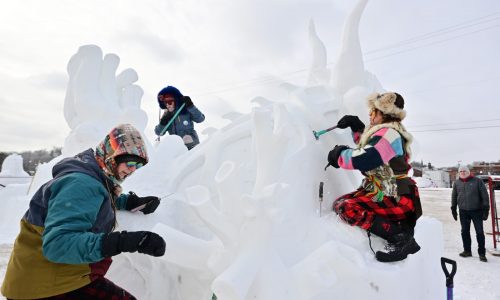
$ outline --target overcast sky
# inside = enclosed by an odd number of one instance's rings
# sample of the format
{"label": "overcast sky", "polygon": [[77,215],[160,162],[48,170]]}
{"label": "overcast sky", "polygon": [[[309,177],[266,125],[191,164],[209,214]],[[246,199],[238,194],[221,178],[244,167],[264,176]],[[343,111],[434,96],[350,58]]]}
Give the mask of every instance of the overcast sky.
{"label": "overcast sky", "polygon": [[[38,1],[3,1],[0,14],[0,151],[24,151],[62,146],[69,130],[63,116],[63,105],[67,80],[66,63],[82,44],[96,44],[106,53],[116,53],[121,59],[119,70],[133,67],[139,74],[139,84],[145,91],[141,106],[150,116],[148,127],[154,127],[158,112],[155,95],[164,85],[175,85],[185,94],[192,95],[196,105],[209,115],[233,108],[246,112],[248,101],[269,85],[268,76],[275,76],[297,84],[305,84],[308,66],[311,62],[311,50],[308,41],[308,22],[314,20],[317,32],[327,48],[329,62],[333,64],[338,53],[342,23],[356,2],[348,0],[226,0],[204,1],[185,0],[171,1],[90,0]],[[385,89],[399,92],[405,97],[408,116],[405,123],[417,140],[414,160],[430,162],[438,166],[448,166],[463,162],[500,160],[500,106],[497,89],[500,78],[500,0],[423,0],[417,1],[371,0],[365,9],[360,26],[360,36],[366,69],[376,75]]]}

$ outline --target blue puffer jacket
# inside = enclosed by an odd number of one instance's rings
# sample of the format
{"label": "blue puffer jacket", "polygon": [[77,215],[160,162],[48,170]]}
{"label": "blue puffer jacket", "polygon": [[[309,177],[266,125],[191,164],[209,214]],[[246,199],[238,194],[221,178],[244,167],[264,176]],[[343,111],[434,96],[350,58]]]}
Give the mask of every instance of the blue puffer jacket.
{"label": "blue puffer jacket", "polygon": [[[196,131],[195,131],[193,122],[200,123],[204,121],[205,117],[196,106],[193,105],[189,107],[183,107],[181,111],[175,119],[170,125],[167,130],[170,135],[177,135],[183,138],[185,145],[190,149],[199,144],[199,139]],[[172,86],[167,86],[160,91],[158,95],[158,102],[161,109],[166,109],[165,105],[160,99],[160,95],[164,95],[169,94],[173,96],[175,100],[175,109],[174,114],[179,109],[184,102],[182,93],[176,88]],[[168,123],[164,125],[160,124],[156,125],[155,130],[156,135],[161,135],[164,129]],[[193,142],[188,142],[190,136]]]}
{"label": "blue puffer jacket", "polygon": [[[187,135],[191,136],[194,142],[190,143],[186,143],[187,148],[191,148],[200,143],[196,130],[195,131],[193,122],[199,123],[204,121],[205,117],[194,105],[186,109],[187,113],[180,113],[170,125],[167,130],[170,135],[177,135],[182,138]],[[166,125],[158,124],[155,128],[155,134],[160,135]]]}

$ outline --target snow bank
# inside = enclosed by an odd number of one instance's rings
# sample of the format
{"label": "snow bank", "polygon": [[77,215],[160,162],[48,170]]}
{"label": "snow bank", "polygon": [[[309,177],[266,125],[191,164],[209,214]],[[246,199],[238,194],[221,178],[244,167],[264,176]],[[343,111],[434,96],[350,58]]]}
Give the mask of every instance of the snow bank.
{"label": "snow bank", "polygon": [[23,159],[21,155],[15,154],[11,154],[5,158],[2,164],[0,175],[0,185],[4,186],[15,183],[19,184],[23,183],[27,183],[31,181],[31,177],[28,173],[24,171],[23,166]]}

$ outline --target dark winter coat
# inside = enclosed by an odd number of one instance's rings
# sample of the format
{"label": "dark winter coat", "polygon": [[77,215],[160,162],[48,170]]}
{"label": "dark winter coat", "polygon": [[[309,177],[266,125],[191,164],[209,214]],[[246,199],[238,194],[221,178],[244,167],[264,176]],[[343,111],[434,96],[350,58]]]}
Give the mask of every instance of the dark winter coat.
{"label": "dark winter coat", "polygon": [[[205,117],[197,107],[193,105],[188,106],[184,106],[176,118],[170,125],[166,131],[168,131],[170,135],[177,135],[183,138],[184,142],[188,149],[190,149],[199,144],[199,139],[196,131],[195,131],[193,122],[200,123],[204,121]],[[172,86],[167,86],[158,93],[158,102],[161,109],[166,109],[165,104],[160,99],[160,95],[164,95],[168,94],[173,96],[175,101],[175,110],[167,114],[172,115],[181,107],[184,102],[184,95],[176,88]],[[162,133],[171,117],[168,117],[166,122],[156,125],[154,130],[156,135],[164,135]],[[190,138],[192,139],[191,144],[185,140]]]}
{"label": "dark winter coat", "polygon": [[118,209],[124,209],[128,196],[123,194],[114,201],[110,189],[114,184],[104,175],[95,158],[93,150],[89,149],[72,158],[66,158],[53,167],[53,179],[40,187],[31,200],[27,211],[21,221],[21,230],[15,242],[2,287],[2,295],[14,299],[32,299],[53,296],[72,291],[88,284],[95,278],[105,274],[111,263],[111,259],[103,257],[101,250],[101,243],[103,235],[112,231],[115,223],[115,204]]}
{"label": "dark winter coat", "polygon": [[486,188],[484,184],[480,179],[476,177],[470,176],[466,180],[458,179],[454,182],[452,192],[452,201],[451,208],[455,211],[457,207],[461,210],[468,210],[466,211],[479,210],[488,211],[490,206],[489,205],[489,199],[488,194]]}

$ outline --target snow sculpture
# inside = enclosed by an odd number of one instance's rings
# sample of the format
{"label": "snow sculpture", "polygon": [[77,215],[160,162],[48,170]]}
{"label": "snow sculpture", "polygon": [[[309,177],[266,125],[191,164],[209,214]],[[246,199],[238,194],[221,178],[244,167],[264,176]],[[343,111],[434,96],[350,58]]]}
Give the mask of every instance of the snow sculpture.
{"label": "snow sculpture", "polygon": [[326,68],[327,62],[327,57],[326,48],[323,43],[318,36],[316,32],[313,20],[310,20],[309,27],[309,35],[310,43],[312,48],[313,56],[313,60],[310,68],[308,81],[308,85],[325,85],[329,83],[330,77],[330,69]]}
{"label": "snow sculpture", "polygon": [[[360,0],[346,22],[340,55],[332,74],[332,84],[328,84],[326,53],[311,24],[310,34],[314,57],[309,79],[314,86],[299,87],[285,84],[281,86],[290,94],[285,103],[257,97],[251,114],[226,114],[230,124],[218,130],[209,129],[210,136],[189,153],[177,136],[166,136],[158,147],[150,150],[151,162],[125,181],[124,190],[133,190],[140,195],[154,194],[165,197],[155,214],[145,216],[124,212],[118,215],[118,230],[154,230],[165,238],[167,245],[166,255],[160,258],[125,253],[115,257],[108,276],[118,284],[125,287],[139,299],[167,299],[174,300],[209,299],[214,292],[220,300],[281,299],[293,300],[354,299],[390,299],[400,295],[415,299],[435,299],[444,297],[443,278],[437,262],[443,248],[440,224],[427,218],[420,219],[414,235],[423,249],[403,262],[383,264],[376,261],[370,250],[365,232],[340,222],[330,209],[333,198],[354,189],[360,182],[357,173],[330,169],[323,171],[328,151],[336,144],[352,144],[349,131],[336,130],[316,140],[311,131],[333,126],[344,113],[354,114],[366,119],[367,113],[364,101],[369,93],[382,90],[376,77],[365,71],[357,31],[366,0]],[[65,107],[65,115],[72,130],[64,153],[95,145],[108,129],[127,116],[137,117],[138,123],[145,120],[138,106],[143,91],[131,84],[137,79],[133,71],[114,77],[119,58],[113,55],[102,56],[101,50],[94,46],[83,46],[69,62],[70,79]],[[317,191],[320,180],[326,182],[322,218],[318,213]],[[372,237],[373,248],[381,249],[383,244],[379,238]],[[109,124],[102,127],[102,116]]]}
{"label": "snow sculpture", "polygon": [[19,184],[28,183],[31,181],[31,177],[28,173],[24,171],[23,166],[23,159],[21,155],[15,154],[11,154],[5,158],[2,164],[0,171],[0,189],[10,184]]}
{"label": "snow sculpture", "polygon": [[[112,128],[121,123],[130,123],[143,133],[148,121],[147,115],[140,107],[143,90],[139,86],[134,84],[138,79],[136,71],[132,69],[126,69],[115,76],[120,60],[116,54],[108,54],[103,57],[102,51],[98,46],[92,45],[80,46],[77,53],[72,56],[68,63],[67,68],[69,79],[64,104],[64,116],[71,130],[65,141],[61,156],[54,159],[48,163],[39,165],[28,193],[32,194],[46,181],[51,177],[51,169],[59,161],[65,157],[72,156],[88,148],[95,148],[97,145]],[[151,149],[151,144],[145,139],[147,149]]]}
{"label": "snow sculpture", "polygon": [[125,69],[120,74],[115,75],[120,59],[116,54],[108,54],[103,57],[102,49],[94,45],[87,45],[79,48],[78,52],[69,60],[67,68],[69,79],[64,105],[64,115],[71,131],[65,142],[62,155],[67,156],[75,154],[86,148],[95,147],[109,131],[113,127],[121,123],[130,123],[143,132],[147,124],[147,114],[139,108],[143,91],[139,86],[132,84],[138,80],[138,74],[132,69]]}
{"label": "snow sculpture", "polygon": [[5,158],[2,164],[2,168],[0,170],[0,189],[10,184],[16,184],[29,183],[31,180],[31,176],[23,170],[23,157],[20,155],[15,153],[10,155]]}
{"label": "snow sculpture", "polygon": [[[340,96],[341,105],[340,115],[351,114],[354,112],[366,111],[366,96],[375,91],[381,92],[383,89],[377,78],[365,69],[358,35],[360,19],[368,0],[359,0],[352,12],[348,17],[344,25],[340,51],[336,63],[333,68],[332,77],[332,85]],[[367,113],[359,115],[360,119],[367,124],[368,118]]]}
{"label": "snow sculpture", "polygon": [[[219,130],[210,130],[209,138],[193,150],[170,158],[170,165],[159,176],[155,166],[145,167],[142,175],[146,178],[154,178],[162,182],[144,188],[132,181],[126,184],[142,193],[175,194],[166,200],[148,223],[167,240],[167,254],[156,262],[175,274],[164,278],[175,291],[170,299],[209,299],[214,292],[220,300],[275,299],[304,299],[365,298],[386,299],[402,293],[416,299],[442,297],[441,276],[437,262],[442,249],[440,225],[428,220],[417,226],[416,237],[423,248],[420,253],[396,264],[381,264],[374,259],[364,231],[341,223],[330,211],[331,203],[336,196],[354,189],[359,183],[359,174],[337,170],[323,171],[326,155],[333,145],[352,143],[349,131],[334,131],[315,140],[311,130],[331,127],[345,112],[367,118],[365,99],[370,92],[382,90],[376,78],[364,70],[357,32],[361,15],[367,1],[360,0],[345,25],[341,54],[334,69],[332,86],[325,83],[326,55],[321,49],[322,44],[311,25],[310,32],[315,58],[309,77],[316,86],[301,87],[282,85],[290,94],[290,99],[283,104],[260,97],[254,98],[256,106],[250,115],[238,115],[229,118],[232,123]],[[116,257],[110,276],[139,295],[151,300],[164,294],[165,290],[152,288],[148,283],[156,274],[142,275],[145,280],[141,284],[117,275],[135,268],[129,266],[125,269],[123,261],[128,255]],[[317,188],[319,181],[325,181],[326,197],[323,206],[323,218],[318,218]],[[132,215],[125,213],[120,215],[122,227],[126,229],[139,229]],[[372,237],[373,248],[380,249],[384,246],[378,237]],[[163,145],[154,155],[161,155],[169,146]],[[412,278],[419,282],[404,280],[399,278]],[[178,278],[173,283],[169,278]]]}
{"label": "snow sculpture", "polygon": [[23,166],[23,159],[21,155],[17,154],[11,154],[5,158],[2,164],[1,172],[0,173],[0,177],[31,177],[28,173],[24,171]]}

